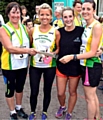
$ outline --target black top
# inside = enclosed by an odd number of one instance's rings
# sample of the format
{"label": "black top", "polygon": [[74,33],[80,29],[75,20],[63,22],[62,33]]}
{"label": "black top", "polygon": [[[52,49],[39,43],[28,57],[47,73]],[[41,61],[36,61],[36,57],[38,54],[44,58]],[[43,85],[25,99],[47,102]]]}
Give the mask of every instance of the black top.
{"label": "black top", "polygon": [[60,44],[59,42],[60,48],[60,50],[58,56],[57,63],[57,67],[59,71],[63,74],[67,75],[68,76],[75,76],[73,77],[80,75],[80,61],[78,60],[76,61],[72,60],[69,62],[65,64],[64,64],[59,61],[60,58],[66,55],[75,54],[79,54],[80,50],[80,46],[82,42],[81,38],[82,32],[83,34],[84,28],[82,27],[76,26],[74,30],[67,32],[69,31],[65,31],[64,27],[59,29],[58,29],[61,35]]}

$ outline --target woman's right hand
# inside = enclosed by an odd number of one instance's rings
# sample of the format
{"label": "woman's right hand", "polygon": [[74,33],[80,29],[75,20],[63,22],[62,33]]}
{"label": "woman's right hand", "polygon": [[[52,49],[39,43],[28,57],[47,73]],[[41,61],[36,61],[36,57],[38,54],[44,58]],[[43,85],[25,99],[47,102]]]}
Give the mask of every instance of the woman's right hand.
{"label": "woman's right hand", "polygon": [[64,64],[65,64],[74,59],[72,58],[75,56],[71,55],[66,55],[59,59],[59,61]]}
{"label": "woman's right hand", "polygon": [[37,50],[33,48],[29,48],[28,54],[29,53],[31,55],[36,55],[38,51]]}

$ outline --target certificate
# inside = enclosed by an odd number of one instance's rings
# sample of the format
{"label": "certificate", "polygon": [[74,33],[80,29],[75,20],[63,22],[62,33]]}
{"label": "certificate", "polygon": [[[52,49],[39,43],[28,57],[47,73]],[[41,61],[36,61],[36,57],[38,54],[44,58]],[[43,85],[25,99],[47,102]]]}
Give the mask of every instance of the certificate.
{"label": "certificate", "polygon": [[55,58],[55,54],[46,52],[38,51],[39,54],[43,54],[47,56],[51,56],[51,57]]}

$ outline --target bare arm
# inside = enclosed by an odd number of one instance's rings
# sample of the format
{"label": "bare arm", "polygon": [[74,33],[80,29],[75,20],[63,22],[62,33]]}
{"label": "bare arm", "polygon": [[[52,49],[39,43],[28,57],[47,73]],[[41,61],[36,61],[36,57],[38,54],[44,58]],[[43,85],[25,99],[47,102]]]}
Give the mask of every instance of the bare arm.
{"label": "bare arm", "polygon": [[8,35],[4,29],[4,28],[1,27],[0,30],[0,39],[4,47],[9,53],[16,54],[34,54],[32,53],[36,54],[36,51],[34,49],[26,48],[21,48],[13,46],[11,40],[10,41],[10,36]]}
{"label": "bare arm", "polygon": [[33,41],[33,36],[32,36],[34,31],[34,27],[29,30],[28,31],[29,36],[30,40],[30,47],[32,45]]}
{"label": "bare arm", "polygon": [[93,29],[93,36],[91,46],[91,50],[88,52],[82,54],[78,54],[77,57],[79,59],[86,59],[92,57],[94,57],[95,56],[98,49],[99,43],[100,43],[100,39],[102,35],[103,30],[102,32],[102,26],[100,24],[96,24]]}
{"label": "bare arm", "polygon": [[56,54],[58,54],[59,50],[59,44],[60,38],[60,34],[58,30],[56,30],[56,50],[53,52]]}
{"label": "bare arm", "polygon": [[[103,30],[102,32],[102,26],[100,24],[96,24],[93,29],[93,33],[91,34],[93,34],[91,46],[91,50],[88,52],[86,52],[82,54],[77,54],[77,59],[85,59],[90,58],[95,56],[98,49],[99,43],[100,43],[100,39],[102,35]],[[63,61],[68,62],[73,59],[74,55],[68,55],[63,57],[59,60],[62,61],[63,59]],[[64,59],[65,59],[66,60],[64,60]]]}

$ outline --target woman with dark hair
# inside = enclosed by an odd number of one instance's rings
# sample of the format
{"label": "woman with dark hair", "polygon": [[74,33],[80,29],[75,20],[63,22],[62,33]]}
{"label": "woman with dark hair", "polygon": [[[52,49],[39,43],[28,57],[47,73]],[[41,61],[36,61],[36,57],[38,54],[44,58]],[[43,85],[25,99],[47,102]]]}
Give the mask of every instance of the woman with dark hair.
{"label": "woman with dark hair", "polygon": [[[23,91],[27,73],[28,61],[28,54],[35,55],[36,53],[35,49],[33,48],[29,48],[30,46],[30,41],[28,32],[26,28],[23,24],[20,23],[21,10],[20,5],[16,2],[11,2],[7,5],[6,10],[6,14],[9,19],[9,21],[0,28],[0,37],[3,47],[3,51],[1,57],[2,69],[3,77],[6,89],[5,94],[6,99],[8,106],[10,110],[10,120],[18,120],[17,115],[21,117],[22,118],[27,119],[28,117],[28,116],[24,111],[22,108],[22,103]],[[16,101],[16,102],[14,101],[15,99]]]}
{"label": "woman with dark hair", "polygon": [[21,8],[21,23],[24,24],[25,24],[26,20],[30,18],[31,17],[27,14],[27,10],[26,6],[22,5]]}
{"label": "woman with dark hair", "polygon": [[86,23],[87,23],[84,31],[82,35],[82,44],[80,50],[80,54],[74,54],[63,56],[59,61],[64,64],[68,63],[72,60],[76,60],[74,61],[80,60],[81,67],[82,73],[82,80],[84,91],[85,96],[87,104],[87,120],[94,120],[94,118],[100,120],[99,102],[96,92],[97,87],[99,84],[100,79],[102,72],[102,66],[100,58],[95,56],[96,53],[99,48],[101,47],[103,35],[102,36],[103,32],[102,27],[100,23],[96,20],[95,19],[94,17],[96,4],[95,3],[93,0],[85,0],[85,1],[82,6],[82,15],[86,21]]}

